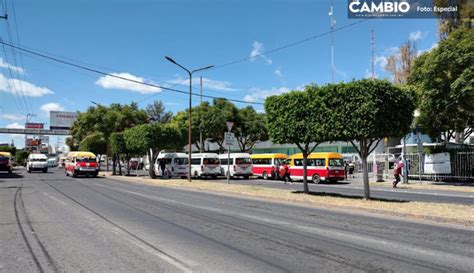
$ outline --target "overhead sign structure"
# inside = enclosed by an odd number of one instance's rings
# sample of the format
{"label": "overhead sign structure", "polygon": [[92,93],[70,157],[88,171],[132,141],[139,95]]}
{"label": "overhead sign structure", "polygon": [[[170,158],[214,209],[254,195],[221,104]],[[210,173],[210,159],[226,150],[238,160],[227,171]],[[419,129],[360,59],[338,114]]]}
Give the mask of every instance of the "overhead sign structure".
{"label": "overhead sign structure", "polygon": [[53,130],[69,130],[77,119],[77,114],[78,113],[74,112],[51,111],[50,112],[50,129]]}
{"label": "overhead sign structure", "polygon": [[234,133],[226,132],[224,136],[225,144],[227,146],[232,146],[234,145],[236,140],[235,139],[235,135]]}

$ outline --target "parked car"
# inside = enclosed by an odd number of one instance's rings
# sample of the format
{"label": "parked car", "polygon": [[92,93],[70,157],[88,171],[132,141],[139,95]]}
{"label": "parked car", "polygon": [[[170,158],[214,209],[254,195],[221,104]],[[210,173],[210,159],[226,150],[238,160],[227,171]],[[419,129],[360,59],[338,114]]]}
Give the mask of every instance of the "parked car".
{"label": "parked car", "polygon": [[0,171],[7,171],[10,175],[13,171],[12,155],[8,152],[0,152]]}
{"label": "parked car", "polygon": [[48,164],[47,160],[48,160],[47,156],[43,154],[30,154],[27,159],[26,165],[26,169],[28,173],[32,173],[30,172],[37,170],[41,170],[45,174],[48,170]]}
{"label": "parked car", "polygon": [[193,176],[198,177],[208,177],[217,178],[217,176],[221,174],[219,157],[218,154],[212,153],[198,153],[196,154],[192,154],[191,165],[191,172]]}
{"label": "parked car", "polygon": [[50,158],[47,160],[48,166],[48,167],[53,168],[51,167],[56,167],[58,163],[57,164],[57,159],[55,158]]}
{"label": "parked car", "polygon": [[220,154],[219,157],[221,168],[221,175],[227,176],[228,168],[228,163],[230,167],[230,177],[240,176],[247,179],[252,175],[252,162],[249,153],[230,153],[230,162],[229,159],[229,154]]}

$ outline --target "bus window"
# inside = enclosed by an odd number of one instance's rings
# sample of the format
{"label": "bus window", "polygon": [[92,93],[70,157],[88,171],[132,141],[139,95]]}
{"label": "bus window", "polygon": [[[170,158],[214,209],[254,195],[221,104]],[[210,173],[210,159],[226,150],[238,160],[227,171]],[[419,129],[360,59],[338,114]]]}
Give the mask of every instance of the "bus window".
{"label": "bus window", "polygon": [[329,159],[329,166],[333,166],[342,167],[343,165],[343,159]]}

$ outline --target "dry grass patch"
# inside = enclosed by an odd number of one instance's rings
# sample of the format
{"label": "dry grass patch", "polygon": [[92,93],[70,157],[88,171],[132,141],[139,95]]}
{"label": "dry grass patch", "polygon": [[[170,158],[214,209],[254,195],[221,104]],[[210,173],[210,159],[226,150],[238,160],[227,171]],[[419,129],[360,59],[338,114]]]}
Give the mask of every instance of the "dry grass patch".
{"label": "dry grass patch", "polygon": [[184,188],[189,189],[210,192],[217,192],[241,196],[254,197],[316,205],[319,207],[349,209],[389,215],[416,218],[430,220],[438,222],[443,222],[463,224],[469,226],[474,226],[474,206],[453,204],[448,204],[417,202],[410,202],[395,200],[365,200],[356,196],[348,196],[330,193],[321,193],[313,192],[310,194],[303,194],[282,189],[267,188],[262,186],[255,186],[232,184],[209,182],[198,180],[191,181],[174,179],[167,180],[131,177],[122,177],[116,176],[117,179],[134,182],[143,183],[166,187]]}

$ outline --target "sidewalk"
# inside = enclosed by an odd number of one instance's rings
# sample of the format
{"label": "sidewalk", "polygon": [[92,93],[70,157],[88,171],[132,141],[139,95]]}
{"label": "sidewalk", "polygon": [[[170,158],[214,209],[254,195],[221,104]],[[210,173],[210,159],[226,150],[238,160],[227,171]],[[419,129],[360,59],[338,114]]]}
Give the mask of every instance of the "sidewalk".
{"label": "sidewalk", "polygon": [[[410,179],[406,185],[402,181],[397,185],[397,189],[411,189],[432,191],[439,192],[457,192],[462,194],[465,193],[470,193],[474,194],[474,183],[448,182],[435,182],[437,181],[420,180],[422,181]],[[395,179],[392,177],[387,178],[389,179],[384,178],[384,182],[376,182],[376,178],[369,174],[369,182],[372,189],[380,188],[384,189],[389,188],[393,188],[392,183]],[[359,187],[363,187],[362,173],[356,173],[354,178],[349,178],[345,181],[350,183],[351,185]]]}

